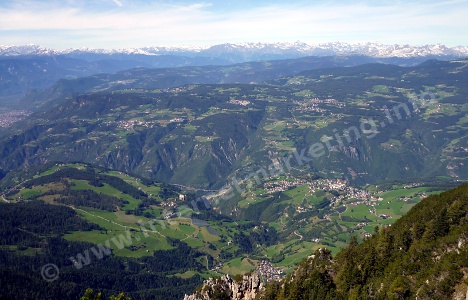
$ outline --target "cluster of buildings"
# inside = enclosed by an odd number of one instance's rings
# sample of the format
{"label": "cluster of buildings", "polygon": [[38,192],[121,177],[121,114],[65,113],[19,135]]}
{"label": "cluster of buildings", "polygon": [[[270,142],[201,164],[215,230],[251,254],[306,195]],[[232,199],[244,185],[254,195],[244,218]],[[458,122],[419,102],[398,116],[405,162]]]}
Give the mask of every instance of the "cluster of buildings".
{"label": "cluster of buildings", "polygon": [[[174,198],[170,198],[165,201],[161,201],[159,205],[165,209],[164,212],[164,219],[168,220],[177,216],[178,215],[180,216],[181,211],[177,202],[184,201],[186,196],[183,194],[179,194],[178,196]],[[179,214],[177,213],[177,209],[178,209]]]}
{"label": "cluster of buildings", "polygon": [[412,183],[404,186],[404,189],[414,188],[422,185],[422,183],[420,183],[414,182],[416,183]]}
{"label": "cluster of buildings", "polygon": [[322,113],[328,110],[325,109],[318,106],[321,104],[332,105],[337,107],[339,108],[343,108],[347,105],[343,102],[340,102],[335,99],[331,98],[325,99],[313,98],[303,104],[304,107],[301,109],[304,111],[313,111]]}
{"label": "cluster of buildings", "polygon": [[[427,194],[423,192],[424,193],[419,193],[415,194],[416,198],[418,196],[422,199],[423,199],[427,198]],[[404,197],[400,197],[400,200],[405,201],[405,202],[413,200],[413,198],[411,197],[406,196]]]}
{"label": "cluster of buildings", "polygon": [[308,196],[313,195],[316,191],[320,190],[325,191],[336,191],[340,192],[340,196],[334,196],[330,201],[334,202],[347,199],[370,200],[372,196],[370,192],[353,187],[348,185],[345,180],[337,179],[324,179],[322,180],[316,180],[309,183],[310,189]]}
{"label": "cluster of buildings", "polygon": [[256,272],[267,282],[276,281],[280,281],[284,276],[282,269],[273,266],[269,261],[265,260],[262,260],[258,266],[257,265]]}
{"label": "cluster of buildings", "polygon": [[325,179],[321,180],[315,180],[309,183],[312,194],[313,193],[317,190],[326,190],[324,191],[335,190],[340,191],[344,190],[348,186],[345,180],[337,179]]}
{"label": "cluster of buildings", "polygon": [[318,104],[316,103],[311,102],[307,103],[299,110],[304,111],[311,111],[321,113],[323,113],[327,111],[326,109],[318,107]]}
{"label": "cluster of buildings", "polygon": [[108,125],[114,124],[119,128],[126,129],[124,130],[134,129],[135,126],[147,127],[148,128],[153,128],[158,124],[162,125],[166,125],[170,123],[181,123],[185,122],[185,119],[181,118],[172,118],[174,119],[166,120],[140,120],[134,119],[126,120],[115,122],[114,121],[106,122]]}
{"label": "cluster of buildings", "polygon": [[314,195],[318,191],[337,191],[341,194],[339,196],[335,196],[330,200],[334,202],[347,199],[355,199],[368,201],[372,199],[373,195],[368,191],[359,189],[348,185],[345,180],[337,179],[322,179],[310,181],[305,180],[301,179],[296,179],[292,180],[284,180],[264,183],[263,187],[266,191],[266,194],[270,194],[278,192],[282,192],[298,186],[305,185],[307,184],[309,187],[309,192],[304,196],[310,196]]}
{"label": "cluster of buildings", "polygon": [[332,202],[335,201],[343,200],[348,199],[369,200],[371,196],[371,195],[368,191],[348,186],[341,192],[345,192],[339,196],[332,199]]}
{"label": "cluster of buildings", "polygon": [[108,124],[115,123],[116,123],[117,127],[120,128],[125,129],[127,130],[132,129],[136,126],[140,126],[149,128],[153,128],[155,122],[138,120],[134,119],[130,119],[132,120],[126,120],[117,122],[111,121],[112,122],[107,122]]}
{"label": "cluster of buildings", "polygon": [[287,190],[301,185],[308,184],[309,182],[305,180],[301,180],[297,179],[293,181],[285,180],[270,182],[266,182],[263,187],[266,191],[267,194],[270,194],[278,192],[282,192]]}
{"label": "cluster of buildings", "polygon": [[340,108],[342,108],[346,106],[346,103],[337,101],[338,100],[331,98],[327,98],[329,99],[322,100],[322,103],[328,104],[336,106]]}
{"label": "cluster of buildings", "polygon": [[163,201],[159,204],[163,207],[166,208],[177,208],[177,205],[176,200],[172,200],[168,201]]}
{"label": "cluster of buildings", "polygon": [[250,104],[250,101],[242,100],[230,100],[229,103],[243,106],[246,106]]}
{"label": "cluster of buildings", "polygon": [[357,230],[361,229],[368,225],[368,222],[361,222],[357,224],[355,228]]}
{"label": "cluster of buildings", "polygon": [[140,127],[153,128],[159,125],[164,127],[170,123],[183,123],[187,122],[187,119],[179,117],[176,117],[171,119],[132,119],[116,121],[105,121],[104,124],[108,125],[115,126],[122,129],[129,130],[134,129],[134,127]]}
{"label": "cluster of buildings", "polygon": [[308,211],[308,209],[301,206],[299,206],[296,208],[296,212],[299,213],[303,213]]}
{"label": "cluster of buildings", "polygon": [[383,219],[387,219],[392,218],[392,216],[388,214],[380,214],[379,217]]}
{"label": "cluster of buildings", "polygon": [[29,116],[30,113],[24,110],[0,110],[0,127],[7,127],[11,126],[15,122],[19,121],[25,117]]}
{"label": "cluster of buildings", "polygon": [[173,122],[179,123],[184,122],[184,119],[182,118],[176,117],[178,118],[174,118],[170,120],[171,124]]}

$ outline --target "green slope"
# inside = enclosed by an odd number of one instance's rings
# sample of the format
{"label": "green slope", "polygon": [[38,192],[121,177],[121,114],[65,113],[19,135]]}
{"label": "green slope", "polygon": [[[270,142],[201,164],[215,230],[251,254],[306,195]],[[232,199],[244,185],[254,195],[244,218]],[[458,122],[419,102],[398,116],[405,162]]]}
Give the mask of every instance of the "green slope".
{"label": "green slope", "polygon": [[[343,178],[355,184],[375,183],[388,180],[438,177],[467,178],[466,145],[467,77],[466,59],[452,62],[429,61],[419,66],[406,68],[388,65],[372,64],[346,68],[332,68],[308,71],[264,84],[214,84],[191,85],[168,89],[147,89],[129,85],[125,89],[74,96],[51,104],[48,110],[32,115],[12,128],[12,133],[0,139],[0,169],[11,170],[22,165],[38,165],[46,161],[82,161],[163,181],[198,187],[222,187],[234,177],[240,180],[271,165],[273,159],[286,160],[295,148],[309,159],[304,160],[290,159],[291,168],[286,171],[303,174],[314,173],[326,178]],[[141,76],[138,72],[127,76]]]}
{"label": "green slope", "polygon": [[348,247],[337,254],[334,259],[327,250],[322,249],[301,263],[297,269],[284,281],[284,285],[274,284],[268,286],[266,292],[258,299],[452,299],[456,296],[464,296],[467,290],[466,275],[468,249],[466,243],[468,196],[468,185],[466,184],[455,189],[427,198],[413,208],[391,227],[381,227],[378,233],[360,244],[353,240]]}

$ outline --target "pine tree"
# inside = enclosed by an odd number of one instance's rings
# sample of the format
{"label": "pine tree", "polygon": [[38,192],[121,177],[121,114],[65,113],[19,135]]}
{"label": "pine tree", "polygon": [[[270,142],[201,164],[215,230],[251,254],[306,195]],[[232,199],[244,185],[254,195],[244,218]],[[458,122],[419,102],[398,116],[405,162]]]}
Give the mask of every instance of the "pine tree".
{"label": "pine tree", "polygon": [[438,237],[445,236],[449,231],[450,227],[448,221],[447,214],[447,210],[445,207],[437,217],[434,223],[436,236],[440,236]]}

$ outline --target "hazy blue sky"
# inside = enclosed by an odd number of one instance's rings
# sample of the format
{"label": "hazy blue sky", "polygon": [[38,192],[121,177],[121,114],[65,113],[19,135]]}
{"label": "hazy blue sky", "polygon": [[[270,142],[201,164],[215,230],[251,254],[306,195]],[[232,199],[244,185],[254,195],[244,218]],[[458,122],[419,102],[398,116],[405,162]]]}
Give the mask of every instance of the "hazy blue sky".
{"label": "hazy blue sky", "polygon": [[468,45],[468,0],[437,1],[415,0],[311,1],[208,1],[112,0],[0,0],[0,45],[37,44],[60,49],[74,47],[107,48],[117,48],[151,46],[208,45],[230,42],[294,42],[299,40],[308,43],[341,41],[354,43],[372,41],[388,44],[411,44],[415,45],[443,43],[449,46]]}

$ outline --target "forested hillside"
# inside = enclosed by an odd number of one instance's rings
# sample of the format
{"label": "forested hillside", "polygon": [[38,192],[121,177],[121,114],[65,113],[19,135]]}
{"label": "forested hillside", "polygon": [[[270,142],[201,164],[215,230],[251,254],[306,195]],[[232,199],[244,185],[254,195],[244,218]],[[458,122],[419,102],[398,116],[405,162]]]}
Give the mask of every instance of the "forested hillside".
{"label": "forested hillside", "polygon": [[[95,93],[68,96],[50,104],[50,109],[30,116],[25,120],[15,124],[10,133],[0,138],[0,168],[7,171],[26,165],[38,165],[52,161],[81,161],[162,181],[204,188],[220,188],[234,179],[240,181],[254,172],[261,172],[262,180],[268,180],[268,168],[276,161],[286,161],[290,155],[288,170],[302,175],[312,173],[327,178],[340,178],[356,184],[376,183],[385,180],[445,177],[465,179],[468,175],[465,152],[467,143],[466,134],[467,60],[448,62],[430,61],[416,67],[406,68],[391,65],[371,64],[347,68],[330,68],[308,71],[264,84],[199,84],[167,89],[151,89],[147,84],[156,76],[155,71],[139,70],[122,74],[122,78],[112,79]],[[172,77],[164,75],[160,77],[166,80]]]}
{"label": "forested hillside", "polygon": [[[267,246],[277,242],[276,231],[263,224],[245,221],[240,224],[211,210],[194,194],[183,192],[176,187],[81,163],[67,164],[49,163],[42,166],[19,169],[10,173],[0,181],[1,194],[0,213],[0,298],[9,299],[19,294],[24,299],[78,299],[88,287],[102,293],[103,297],[123,292],[135,299],[179,299],[202,282],[202,277],[212,276],[233,258],[254,252],[253,246],[260,243]],[[20,285],[24,281],[30,282],[28,286]]]}
{"label": "forested hillside", "polygon": [[354,238],[347,248],[338,253],[334,259],[328,250],[320,249],[300,264],[296,270],[280,283],[270,284],[262,295],[258,295],[258,299],[380,299],[463,299],[468,290],[468,283],[466,279],[468,274],[468,185],[466,184],[454,189],[428,198],[419,203],[391,227],[376,228],[376,233],[359,245]]}
{"label": "forested hillside", "polygon": [[[176,275],[197,270],[204,271],[208,257],[185,243],[176,239],[164,238],[163,248],[157,248],[158,242],[139,234],[135,229],[127,229],[115,221],[111,223],[102,217],[95,217],[94,213],[116,211],[131,203],[120,198],[126,198],[133,202],[137,201],[144,205],[126,208],[132,213],[143,214],[143,210],[148,208],[149,201],[145,194],[119,178],[84,170],[65,168],[54,173],[29,180],[18,190],[14,189],[10,190],[10,195],[17,195],[14,200],[5,200],[11,203],[0,202],[0,299],[13,299],[21,294],[21,299],[79,299],[89,287],[100,291],[104,297],[124,291],[134,299],[177,299],[200,283],[202,279],[197,275],[182,278]],[[92,223],[84,218],[82,214],[94,217],[93,221],[101,224]],[[127,255],[121,253],[123,248]],[[137,220],[134,216],[131,220]]]}

